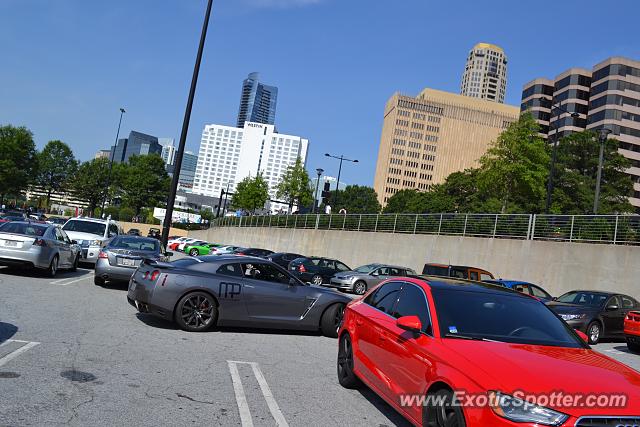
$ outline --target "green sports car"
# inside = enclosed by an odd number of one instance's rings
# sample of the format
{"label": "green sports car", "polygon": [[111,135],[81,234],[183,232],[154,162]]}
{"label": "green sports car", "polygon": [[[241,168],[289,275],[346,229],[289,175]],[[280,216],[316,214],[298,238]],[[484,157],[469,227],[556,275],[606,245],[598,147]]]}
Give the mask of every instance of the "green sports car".
{"label": "green sports car", "polygon": [[221,246],[219,244],[207,243],[208,242],[196,241],[184,247],[184,253],[191,255],[191,256],[208,255],[216,251],[211,249]]}

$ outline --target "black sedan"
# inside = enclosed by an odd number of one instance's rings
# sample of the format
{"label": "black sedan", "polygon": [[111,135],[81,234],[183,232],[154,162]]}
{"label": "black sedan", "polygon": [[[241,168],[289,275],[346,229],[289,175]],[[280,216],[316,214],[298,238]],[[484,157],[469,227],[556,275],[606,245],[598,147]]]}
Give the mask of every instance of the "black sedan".
{"label": "black sedan", "polygon": [[217,326],[236,326],[262,328],[320,331],[326,336],[336,337],[346,304],[352,299],[333,290],[305,284],[274,263],[261,258],[245,256],[222,255],[185,258],[169,263],[146,260],[136,271],[129,282],[128,301],[140,311],[174,321],[183,329],[189,331],[204,331]]}
{"label": "black sedan", "polygon": [[292,253],[279,252],[281,253],[275,253],[271,254],[266,258],[277,264],[285,269],[287,269],[290,262],[296,259],[304,257],[303,255]]}
{"label": "black sedan", "polygon": [[570,291],[546,304],[572,327],[585,333],[588,337],[590,344],[597,344],[601,338],[609,338],[624,339],[624,318],[629,311],[640,309],[640,303],[630,296],[608,292],[592,291],[578,291]]}
{"label": "black sedan", "polygon": [[258,248],[246,248],[242,247],[235,249],[232,253],[236,255],[252,256],[256,257],[265,258],[274,253],[274,252],[269,250]]}
{"label": "black sedan", "polygon": [[337,273],[342,272],[351,271],[350,267],[338,260],[320,257],[306,257],[296,259],[289,264],[289,271],[303,281],[312,283],[316,285],[321,285],[324,283],[329,283],[332,277]]}

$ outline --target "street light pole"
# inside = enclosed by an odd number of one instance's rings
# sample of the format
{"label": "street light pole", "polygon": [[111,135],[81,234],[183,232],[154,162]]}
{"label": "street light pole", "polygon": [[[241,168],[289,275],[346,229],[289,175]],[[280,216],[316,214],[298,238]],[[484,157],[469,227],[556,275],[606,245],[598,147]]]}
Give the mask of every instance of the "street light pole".
{"label": "street light pole", "polygon": [[314,198],[312,213],[316,213],[316,211],[318,207],[318,199],[319,181],[324,170],[320,168],[316,168],[317,176],[317,180]]}
{"label": "street light pole", "polygon": [[163,223],[162,237],[162,241],[166,246],[168,238],[171,224],[172,224],[172,217],[175,200],[187,136],[198,77],[210,18],[213,0],[208,0],[195,64],[193,72],[190,90],[184,116],[182,129],[178,148],[175,159],[173,175]]}
{"label": "street light pole", "polygon": [[115,142],[113,149],[110,153],[110,158],[108,175],[107,182],[103,199],[101,210],[101,216],[104,216],[104,211],[108,194],[110,183],[113,163],[113,159],[119,136],[119,132],[120,132],[123,115],[126,112],[124,108],[120,108],[120,115]]}
{"label": "street light pole", "polygon": [[609,129],[604,127],[599,129],[599,159],[597,174],[596,188],[595,190],[594,205],[593,212],[595,216],[598,212],[601,182],[601,177],[603,164],[604,146],[608,136],[612,131]]}
{"label": "street light pole", "polygon": [[325,153],[325,156],[340,160],[339,166],[339,170],[336,184],[336,188],[334,198],[334,206],[338,207],[337,206],[338,202],[338,195],[341,172],[342,164],[344,160],[355,163],[356,163],[360,162],[356,159],[352,160],[345,157],[343,155],[337,156],[332,155],[328,153]]}
{"label": "street light pole", "polygon": [[[552,143],[552,155],[547,186],[547,193],[545,209],[545,213],[549,214],[552,201],[552,195],[554,187],[554,178],[555,166],[557,155],[557,146],[559,141],[557,136],[558,130],[557,124],[560,119],[560,114],[555,121],[554,131]],[[579,117],[579,114],[575,112],[569,112],[568,110],[561,106],[561,100],[556,106],[552,103],[550,112],[553,114],[554,109],[560,110],[562,115],[562,112],[569,114],[573,118]]]}

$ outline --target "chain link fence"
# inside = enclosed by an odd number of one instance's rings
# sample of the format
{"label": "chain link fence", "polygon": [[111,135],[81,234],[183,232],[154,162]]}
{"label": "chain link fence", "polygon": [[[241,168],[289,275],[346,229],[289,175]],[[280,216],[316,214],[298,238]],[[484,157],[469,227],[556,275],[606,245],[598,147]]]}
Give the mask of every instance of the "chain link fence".
{"label": "chain link fence", "polygon": [[385,214],[327,215],[323,214],[301,215],[277,215],[230,217],[220,218],[213,221],[212,227],[267,227],[351,231],[441,235],[559,241],[635,245],[640,245],[640,215],[547,215],[525,214],[465,214],[445,213],[443,214]]}

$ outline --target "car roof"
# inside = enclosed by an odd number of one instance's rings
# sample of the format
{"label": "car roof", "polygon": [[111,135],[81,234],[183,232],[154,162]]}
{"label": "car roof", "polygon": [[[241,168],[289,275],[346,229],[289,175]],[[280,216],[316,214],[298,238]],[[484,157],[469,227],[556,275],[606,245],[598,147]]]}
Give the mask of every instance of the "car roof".
{"label": "car roof", "polygon": [[606,291],[594,290],[590,290],[582,289],[580,290],[574,290],[568,291],[562,294],[563,295],[575,292],[575,293],[580,292],[590,293],[606,295],[610,296],[617,295],[622,295],[627,296],[627,295],[615,292]]}
{"label": "car roof", "polygon": [[55,227],[54,224],[50,224],[45,222],[40,221],[36,221],[30,220],[32,221],[26,220],[23,220],[19,221],[12,221],[9,223],[14,224],[28,224],[37,226],[41,226],[47,228],[51,227]]}
{"label": "car roof", "polygon": [[484,280],[484,282],[491,283],[499,283],[511,286],[519,284],[534,285],[533,283],[528,282],[519,280],[503,279],[486,279],[488,280]]}
{"label": "car roof", "polygon": [[483,271],[487,272],[489,271],[479,267],[463,265],[444,264],[436,263],[425,263],[425,266],[430,266],[441,267],[450,268],[448,267],[455,268],[470,269],[474,269]]}
{"label": "car roof", "polygon": [[74,220],[92,222],[105,224],[108,222],[115,223],[115,221],[114,220],[110,220],[98,218],[84,217],[73,217],[68,220],[69,221],[70,221]]}
{"label": "car roof", "polygon": [[220,264],[228,262],[256,263],[260,263],[271,262],[263,258],[256,257],[250,256],[246,256],[231,254],[225,254],[223,255],[210,255],[195,257],[195,258],[205,262]]}
{"label": "car roof", "polygon": [[532,298],[531,296],[505,287],[489,283],[453,278],[446,278],[441,276],[413,275],[408,277],[424,282],[432,289],[442,289],[458,291],[469,291],[481,293],[490,293],[497,294],[506,292],[527,298]]}

